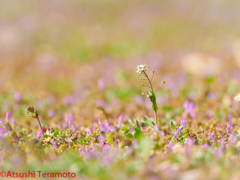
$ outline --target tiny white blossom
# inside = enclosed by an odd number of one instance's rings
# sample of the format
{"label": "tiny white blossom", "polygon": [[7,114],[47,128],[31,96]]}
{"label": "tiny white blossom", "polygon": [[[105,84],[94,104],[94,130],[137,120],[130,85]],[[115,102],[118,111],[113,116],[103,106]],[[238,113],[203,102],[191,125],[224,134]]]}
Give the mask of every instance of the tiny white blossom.
{"label": "tiny white blossom", "polygon": [[141,74],[142,73],[146,70],[146,65],[138,65],[137,68],[137,73]]}
{"label": "tiny white blossom", "polygon": [[236,101],[240,101],[240,94],[239,94],[234,98]]}

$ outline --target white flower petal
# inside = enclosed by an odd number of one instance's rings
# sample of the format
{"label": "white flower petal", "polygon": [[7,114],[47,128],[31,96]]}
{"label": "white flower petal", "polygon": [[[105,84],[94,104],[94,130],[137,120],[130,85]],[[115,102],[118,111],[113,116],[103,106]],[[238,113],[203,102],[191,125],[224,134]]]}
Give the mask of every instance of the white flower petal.
{"label": "white flower petal", "polygon": [[234,98],[236,101],[240,101],[240,94],[239,94]]}

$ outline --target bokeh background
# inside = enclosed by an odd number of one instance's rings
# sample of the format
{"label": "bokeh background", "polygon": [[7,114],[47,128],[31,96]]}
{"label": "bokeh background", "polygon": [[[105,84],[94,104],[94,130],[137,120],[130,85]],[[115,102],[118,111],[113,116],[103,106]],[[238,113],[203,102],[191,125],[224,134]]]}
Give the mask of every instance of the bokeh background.
{"label": "bokeh background", "polygon": [[[62,108],[68,106],[71,111],[76,111],[71,105],[75,103],[78,113],[83,117],[82,122],[101,116],[98,112],[92,112],[95,107],[95,102],[104,98],[99,92],[97,82],[102,79],[107,90],[104,96],[105,100],[113,107],[120,105],[125,106],[118,110],[119,114],[124,108],[128,108],[128,115],[136,113],[131,111],[131,106],[142,101],[141,97],[137,97],[144,89],[137,80],[136,66],[140,64],[149,64],[156,72],[154,82],[156,89],[160,89],[158,102],[163,106],[177,98],[183,98],[176,106],[181,107],[183,102],[188,98],[192,99],[203,98],[202,94],[207,93],[209,100],[222,96],[216,92],[209,92],[209,87],[202,86],[201,81],[214,81],[218,83],[216,89],[221,87],[226,91],[231,92],[230,97],[236,94],[239,88],[238,81],[240,77],[239,69],[240,63],[240,1],[214,0],[210,1],[172,0],[150,0],[146,1],[140,0],[127,1],[103,0],[79,1],[75,0],[67,1],[62,0],[40,1],[25,0],[21,1],[14,1],[2,0],[0,9],[0,100],[2,117],[8,109],[21,109],[18,104],[11,104],[19,98],[24,102],[23,110],[28,105],[35,106],[48,114],[46,121],[55,114],[63,118]],[[188,84],[195,90],[187,96],[179,96],[179,92],[185,85],[185,81],[191,79]],[[25,113],[21,110],[19,118]],[[166,79],[166,85],[161,84]],[[109,114],[114,111],[109,109]],[[228,98],[225,102],[230,103]]]}

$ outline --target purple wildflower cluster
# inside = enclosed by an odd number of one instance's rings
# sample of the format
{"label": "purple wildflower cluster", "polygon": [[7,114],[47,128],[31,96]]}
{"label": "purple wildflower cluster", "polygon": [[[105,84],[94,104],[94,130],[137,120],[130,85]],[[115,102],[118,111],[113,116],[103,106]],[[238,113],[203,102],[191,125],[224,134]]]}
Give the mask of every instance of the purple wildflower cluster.
{"label": "purple wildflower cluster", "polygon": [[184,108],[186,113],[190,115],[192,118],[196,118],[198,116],[196,116],[194,103],[189,101],[185,101],[183,105]]}
{"label": "purple wildflower cluster", "polygon": [[186,129],[186,118],[181,118],[183,119],[180,119],[183,129]]}

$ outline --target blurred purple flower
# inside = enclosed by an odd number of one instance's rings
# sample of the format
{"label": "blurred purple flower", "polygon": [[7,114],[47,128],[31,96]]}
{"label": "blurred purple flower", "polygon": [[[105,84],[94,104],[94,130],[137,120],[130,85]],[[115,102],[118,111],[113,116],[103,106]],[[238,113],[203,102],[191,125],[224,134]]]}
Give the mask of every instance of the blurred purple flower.
{"label": "blurred purple flower", "polygon": [[110,148],[110,145],[109,144],[105,144],[103,148],[103,153],[107,152]]}
{"label": "blurred purple flower", "polygon": [[235,136],[232,132],[229,136],[229,138],[228,138],[230,143],[233,143],[235,140]]}
{"label": "blurred purple flower", "polygon": [[157,131],[158,133],[159,129],[159,128],[157,124],[155,124],[155,131]]}
{"label": "blurred purple flower", "polygon": [[106,133],[106,129],[104,124],[101,124],[100,127],[100,132]]}
{"label": "blurred purple flower", "polygon": [[49,109],[47,114],[49,115],[47,116],[51,118],[54,117],[54,115],[55,115],[53,110],[51,109]]}
{"label": "blurred purple flower", "polygon": [[160,134],[160,135],[162,139],[165,135],[165,132],[162,130],[161,129]]}
{"label": "blurred purple flower", "polygon": [[169,144],[169,151],[172,152],[172,149],[174,144],[171,142]]}
{"label": "blurred purple flower", "polygon": [[0,128],[0,137],[4,135],[5,134],[5,130],[2,128]]}
{"label": "blurred purple flower", "polygon": [[188,138],[186,142],[186,146],[191,147],[195,144],[194,143],[193,138]]}
{"label": "blurred purple flower", "polygon": [[105,126],[108,131],[109,125],[109,124],[108,120],[105,120]]}
{"label": "blurred purple flower", "polygon": [[94,131],[96,131],[96,122],[94,122]]}
{"label": "blurred purple flower", "polygon": [[210,139],[214,140],[214,139],[211,133],[208,134],[208,139]]}
{"label": "blurred purple flower", "polygon": [[75,130],[75,128],[73,124],[72,127],[72,134]]}
{"label": "blurred purple flower", "polygon": [[88,127],[87,134],[87,136],[90,136],[92,133],[90,127]]}
{"label": "blurred purple flower", "polygon": [[100,136],[99,139],[99,146],[102,148],[104,146],[105,138],[102,136]]}
{"label": "blurred purple flower", "polygon": [[120,115],[118,119],[117,129],[118,128],[120,128],[123,118],[123,115]]}
{"label": "blurred purple flower", "polygon": [[104,100],[100,99],[101,100],[96,100],[96,106],[98,107],[102,107],[102,108],[106,106],[106,102]]}
{"label": "blurred purple flower", "polygon": [[40,127],[39,129],[36,137],[38,140],[40,136],[44,136],[43,131]]}
{"label": "blurred purple flower", "polygon": [[175,133],[174,138],[177,140],[175,141],[179,141],[179,140],[176,134]]}
{"label": "blurred purple flower", "polygon": [[63,128],[67,128],[67,126],[68,128],[67,123],[64,122],[63,124]]}
{"label": "blurred purple flower", "polygon": [[185,101],[185,103],[183,105],[184,108],[186,113],[190,114],[192,118],[196,118],[195,107],[193,103],[194,102]]}
{"label": "blurred purple flower", "polygon": [[6,113],[6,118],[5,119],[7,124],[9,116],[11,116],[10,110],[9,109]]}
{"label": "blurred purple flower", "polygon": [[208,149],[209,145],[209,143],[207,142],[204,143],[204,148],[205,150]]}
{"label": "blurred purple flower", "polygon": [[14,125],[16,124],[16,122],[14,118],[11,118],[11,124]]}
{"label": "blurred purple flower", "polygon": [[109,129],[110,133],[111,132],[115,131],[113,130],[113,126],[110,126]]}
{"label": "blurred purple flower", "polygon": [[105,84],[103,80],[104,79],[99,79],[98,82],[98,87],[101,92],[105,87]]}
{"label": "blurred purple flower", "polygon": [[232,124],[231,123],[227,123],[227,128],[226,128],[228,133],[231,132],[232,132]]}
{"label": "blurred purple flower", "polygon": [[71,95],[66,95],[63,100],[63,104],[66,106],[69,106],[73,104],[74,102],[74,97]]}
{"label": "blurred purple flower", "polygon": [[101,124],[101,120],[99,118],[98,120],[98,124],[100,125]]}
{"label": "blurred purple flower", "polygon": [[137,105],[141,105],[143,101],[143,99],[141,95],[137,95],[135,98],[135,102]]}
{"label": "blurred purple flower", "polygon": [[3,123],[3,122],[0,118],[0,123],[4,124]]}
{"label": "blurred purple flower", "polygon": [[51,142],[54,148],[57,149],[58,148],[56,142],[53,140],[51,140]]}
{"label": "blurred purple flower", "polygon": [[184,130],[186,127],[186,118],[184,118],[180,119],[180,120]]}
{"label": "blurred purple flower", "polygon": [[184,135],[183,134],[179,127],[177,125],[175,132],[176,136],[179,132],[180,135]]}
{"label": "blurred purple flower", "polygon": [[221,138],[220,144],[222,148],[223,147],[224,147],[225,142],[224,138]]}
{"label": "blurred purple flower", "polygon": [[228,117],[229,122],[231,122],[232,116],[233,115],[229,114]]}
{"label": "blurred purple flower", "polygon": [[133,139],[131,143],[132,146],[135,147],[137,143],[137,140],[135,139]]}
{"label": "blurred purple flower", "polygon": [[16,91],[14,95],[14,100],[18,102],[21,102],[22,101],[22,97],[20,92]]}

